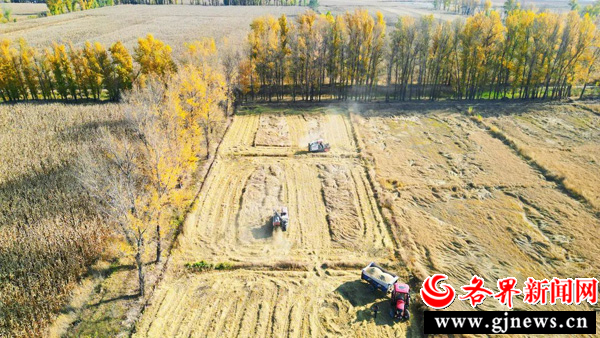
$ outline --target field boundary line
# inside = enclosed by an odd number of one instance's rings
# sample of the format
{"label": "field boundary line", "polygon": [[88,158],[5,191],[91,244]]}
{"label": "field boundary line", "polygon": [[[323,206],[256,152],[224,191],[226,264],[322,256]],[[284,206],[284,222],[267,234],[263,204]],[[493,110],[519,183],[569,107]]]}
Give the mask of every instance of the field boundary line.
{"label": "field boundary line", "polygon": [[[395,235],[392,229],[391,225],[391,221],[384,215],[383,210],[383,206],[381,205],[379,193],[375,184],[374,179],[371,174],[368,166],[366,162],[368,159],[363,155],[363,151],[364,145],[362,144],[362,140],[352,120],[352,114],[349,109],[347,112],[347,118],[348,116],[352,136],[354,139],[359,160],[361,160],[359,164],[363,169],[369,183],[369,185],[376,203],[377,209],[382,219],[385,224],[387,230],[390,237],[394,243],[395,247],[399,247],[400,244],[398,239]],[[396,257],[402,261],[404,260],[395,253]]]}
{"label": "field boundary line", "polygon": [[573,102],[572,105],[577,108],[590,112],[598,116],[600,116],[600,112],[597,111],[583,104],[578,102]]}
{"label": "field boundary line", "polygon": [[354,153],[336,154],[327,155],[319,154],[310,154],[306,151],[300,151],[303,153],[296,154],[294,153],[284,154],[262,153],[264,154],[254,153],[231,153],[222,155],[222,157],[237,158],[245,158],[243,157],[252,158],[282,158],[307,159],[326,159],[330,158],[347,159],[361,159],[360,155]]}
{"label": "field boundary line", "polygon": [[[494,126],[491,126],[486,123],[475,118],[471,118],[479,128],[483,129],[487,133],[494,138],[500,141],[509,148],[522,160],[526,163],[533,169],[538,172],[544,177],[546,181],[551,182],[556,184],[556,189],[570,198],[582,204],[593,215],[597,218],[600,218],[600,211],[584,196],[578,192],[568,187],[564,183],[565,177],[556,175],[533,158],[523,152],[523,151],[515,141],[504,133],[501,129]],[[462,112],[460,108],[458,112]]]}
{"label": "field boundary line", "polygon": [[175,231],[175,233],[167,250],[167,256],[159,274],[155,282],[147,296],[129,331],[129,337],[132,337],[137,330],[137,326],[144,313],[153,297],[155,290],[162,281],[169,264],[171,257],[172,250],[174,247],[182,230],[183,224],[185,224],[190,213],[197,201],[203,189],[207,179],[211,173],[215,163],[220,156],[219,153],[220,148],[232,124],[234,116],[228,118],[228,123],[221,139],[215,149],[214,155],[209,164],[204,175],[201,175],[202,181],[195,194],[194,197],[188,206],[185,211],[185,220],[179,224]]}
{"label": "field boundary line", "polygon": [[[395,223],[387,217],[383,211],[384,207],[381,201],[381,197],[374,178],[371,174],[371,169],[367,161],[374,161],[373,159],[363,155],[363,150],[367,148],[362,142],[362,137],[354,124],[349,107],[347,113],[353,136],[355,140],[357,150],[361,161],[360,165],[365,173],[368,182],[372,191],[377,209],[392,241],[394,246],[394,256],[401,265],[405,268],[409,278],[407,282],[413,290],[417,290],[425,277],[424,272],[413,266],[408,256],[405,258],[400,248],[405,247],[392,228]],[[423,327],[424,323],[422,312],[418,311],[414,311],[414,307],[420,307],[424,306],[417,301],[411,305],[413,316],[418,328]],[[411,236],[405,236],[410,245],[417,246]],[[407,227],[402,224],[402,230],[409,233]],[[393,217],[393,211],[390,209],[391,217]],[[357,113],[356,116],[361,115]],[[412,271],[417,270],[418,272]]]}

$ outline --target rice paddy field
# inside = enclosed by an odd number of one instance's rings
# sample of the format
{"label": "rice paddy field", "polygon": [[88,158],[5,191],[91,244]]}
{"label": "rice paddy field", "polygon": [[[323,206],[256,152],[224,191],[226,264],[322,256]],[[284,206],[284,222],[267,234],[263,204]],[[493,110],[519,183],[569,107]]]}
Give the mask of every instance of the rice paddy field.
{"label": "rice paddy field", "polygon": [[[201,196],[188,218],[164,279],[156,291],[136,330],[136,336],[145,337],[170,336],[287,336],[364,335],[395,336],[407,334],[408,330],[418,330],[418,324],[394,325],[389,317],[383,316],[376,322],[370,321],[370,307],[379,303],[384,307],[385,299],[368,291],[357,278],[364,262],[377,261],[407,276],[407,271],[395,259],[392,234],[382,217],[357,149],[353,130],[347,112],[334,108],[305,112],[285,111],[278,113],[236,115],[222,143],[216,163],[204,186]],[[185,264],[199,261],[232,264],[234,271],[191,272],[185,268]],[[286,206],[289,211],[290,223],[286,232],[272,228],[271,221],[273,210]],[[323,137],[330,142],[333,151],[315,156],[306,152],[308,141]],[[271,142],[264,142],[266,135],[272,135]]]}
{"label": "rice paddy field", "polygon": [[7,10],[11,12],[11,17],[19,21],[36,18],[40,15],[42,15],[47,11],[47,7],[45,3],[0,3],[0,10]]}
{"label": "rice paddy field", "polygon": [[[516,123],[525,116],[539,122],[551,135],[560,135],[561,128],[582,127],[577,134],[569,134],[572,142],[592,147],[598,144],[598,115],[570,104],[515,106],[502,110],[485,104],[473,109],[483,116],[472,118],[463,113],[463,106],[414,104],[401,107],[380,105],[375,108],[364,106],[313,108],[310,112],[278,109],[265,113],[236,116],[223,142],[214,172],[209,176],[204,193],[188,219],[164,281],[159,286],[136,329],[136,336],[245,336],[251,333],[258,336],[399,336],[421,334],[419,314],[404,323],[388,322],[387,318],[373,319],[369,309],[376,304],[387,310],[386,296],[372,293],[359,279],[361,267],[376,260],[397,273],[418,292],[418,281],[433,273],[446,273],[456,286],[466,284],[473,274],[492,281],[513,275],[522,283],[527,277],[544,278],[551,276],[598,276],[600,247],[594,239],[600,226],[596,206],[586,198],[578,198],[563,186],[569,179],[557,180],[545,170],[543,160],[524,156],[519,148],[501,139],[502,132],[486,126],[500,123]],[[272,211],[282,205],[289,207],[290,221],[289,231],[273,230],[269,222]],[[184,265],[198,261],[233,263],[233,271],[191,272]],[[322,155],[303,152],[309,138],[321,137],[331,141],[332,152]],[[580,159],[575,155],[561,159],[571,170],[564,177],[584,175],[589,168],[576,166]],[[559,125],[542,117],[555,111],[570,111]],[[486,310],[501,310],[500,303],[490,300],[481,305]],[[471,305],[456,301],[449,309],[468,310]],[[271,144],[255,143],[266,134],[273,135]],[[519,311],[536,309],[516,300]],[[597,182],[590,182],[585,189],[598,189]],[[555,306],[567,310],[576,306]],[[585,152],[593,161],[594,152]]]}
{"label": "rice paddy field", "polygon": [[[448,275],[466,283],[465,276],[475,274],[494,280],[512,272],[521,281],[526,274],[541,278],[545,275],[597,274],[599,270],[593,257],[599,248],[593,239],[599,227],[597,209],[592,199],[574,196],[599,188],[592,179],[585,185],[564,187],[568,183],[597,170],[577,165],[582,162],[593,168],[595,161],[595,152],[573,152],[554,161],[547,159],[549,150],[524,155],[525,137],[506,145],[503,135],[520,132],[515,126],[528,127],[519,120],[530,119],[558,139],[562,128],[582,128],[568,138],[575,144],[584,148],[598,143],[598,115],[576,107],[561,105],[535,105],[524,107],[480,107],[483,116],[471,119],[455,112],[455,108],[423,114],[422,110],[405,109],[400,114],[373,112],[375,116],[363,115],[355,118],[381,190],[386,194],[394,222],[406,236],[406,245],[412,248],[408,254],[415,265],[414,271],[457,271]],[[570,169],[564,172],[564,179],[558,179],[552,172],[560,162]],[[504,129],[487,128],[500,122],[509,125]],[[552,119],[543,120],[549,114],[564,119],[557,123]],[[570,120],[556,111],[569,110]],[[539,138],[549,148],[550,139]],[[397,154],[392,158],[389,153]]]}
{"label": "rice paddy field", "polygon": [[[233,117],[211,166],[164,267],[149,264],[149,299],[137,299],[135,271],[126,259],[117,264],[91,258],[111,255],[97,245],[106,241],[103,222],[91,216],[86,197],[73,178],[73,166],[79,150],[98,141],[91,135],[99,128],[119,129],[122,122],[122,104],[0,104],[0,257],[18,257],[0,266],[0,280],[19,271],[38,271],[45,278],[33,279],[22,273],[20,284],[0,283],[0,304],[13,304],[0,307],[0,336],[86,337],[91,336],[178,337],[300,337],[313,336],[370,337],[422,336],[423,330],[418,292],[424,278],[435,273],[446,273],[454,286],[466,284],[475,273],[489,282],[508,276],[517,277],[521,289],[526,278],[600,277],[600,241],[600,103],[593,101],[548,103],[541,102],[356,104],[348,103],[248,105]],[[9,4],[18,22],[0,24],[0,37],[14,40],[22,38],[37,48],[70,41],[77,45],[93,40],[109,45],[120,39],[132,51],[139,37],[151,33],[172,46],[175,57],[183,51],[184,43],[207,37],[242,48],[251,19],[266,14],[295,16],[305,11],[304,7],[212,7],[184,5],[157,6],[123,5],[42,18],[30,18],[45,10],[44,4]],[[371,292],[360,278],[360,269],[375,260],[412,287],[411,321],[394,322],[387,315],[389,296]],[[457,14],[433,10],[430,1],[360,1],[320,0],[322,12],[342,13],[357,8],[381,11],[392,26],[399,15],[433,14],[437,19],[454,20]],[[4,323],[16,317],[51,323],[50,327],[21,327],[15,332],[2,331]],[[291,220],[287,232],[271,227],[273,210],[286,206]],[[516,310],[592,310],[591,306],[532,307],[516,297]],[[527,1],[529,5],[560,11],[568,10],[565,1]],[[331,144],[330,153],[308,154],[308,142],[318,139]],[[188,267],[201,261],[227,268],[198,271]],[[502,310],[497,300],[488,300],[480,308],[487,310]],[[468,303],[456,301],[449,310],[470,310]],[[377,304],[383,312],[373,319],[371,308]]]}
{"label": "rice paddy field", "polygon": [[[387,310],[389,297],[371,292],[360,278],[360,268],[375,260],[409,284],[416,299],[423,278],[434,273],[446,273],[454,284],[466,284],[473,273],[490,281],[510,275],[522,282],[529,276],[540,279],[554,276],[599,277],[597,257],[600,251],[596,237],[600,227],[597,199],[599,189],[597,148],[600,140],[600,116],[595,102],[570,103],[494,104],[461,105],[440,103],[329,105],[246,107],[233,118],[196,201],[188,215],[164,271],[147,302],[139,302],[135,295],[134,270],[121,266],[105,279],[76,283],[67,278],[54,308],[66,301],[79,310],[66,310],[56,320],[48,336],[87,336],[99,331],[118,336],[133,326],[135,337],[188,336],[330,336],[398,336],[421,335],[420,304],[413,302],[410,322],[393,322],[385,313],[374,320],[370,309],[375,305]],[[4,230],[21,224],[42,231],[75,211],[85,216],[85,204],[75,204],[77,191],[67,171],[79,148],[92,140],[88,133],[99,127],[120,128],[120,105],[20,105],[5,106],[2,125],[3,164],[2,199],[10,219],[3,217]],[[91,219],[63,237],[46,236],[45,241],[30,242],[44,249],[46,241],[58,242],[84,238],[81,244],[93,251],[96,239],[85,232],[102,225]],[[284,206],[289,210],[290,224],[287,232],[271,227],[272,211]],[[306,151],[308,141],[321,138],[332,145],[329,153],[311,154]],[[228,266],[225,270],[194,271],[186,266],[201,261]],[[54,265],[53,269],[86,267],[85,255],[66,267]],[[22,250],[17,238],[3,236],[10,250]],[[501,308],[498,302],[487,300],[481,307],[488,310]],[[464,310],[471,308],[466,302],[455,302],[449,309]],[[517,297],[515,309],[534,310]],[[144,309],[140,318],[127,311],[135,306]],[[27,199],[15,199],[16,191],[29,191]],[[52,249],[48,259],[68,254]],[[575,309],[561,304],[551,309]]]}

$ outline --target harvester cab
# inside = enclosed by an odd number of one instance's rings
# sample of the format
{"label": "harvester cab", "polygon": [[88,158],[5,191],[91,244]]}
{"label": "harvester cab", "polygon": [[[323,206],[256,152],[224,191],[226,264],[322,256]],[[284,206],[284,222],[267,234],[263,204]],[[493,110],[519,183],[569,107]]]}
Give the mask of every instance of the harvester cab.
{"label": "harvester cab", "polygon": [[321,139],[308,143],[308,151],[311,152],[327,152],[330,150],[330,146],[328,143],[324,143],[322,139]]}
{"label": "harvester cab", "polygon": [[409,295],[410,287],[406,284],[395,283],[392,290],[391,299],[391,307],[390,314],[392,318],[397,319],[409,320],[410,316],[409,312],[410,294]]}

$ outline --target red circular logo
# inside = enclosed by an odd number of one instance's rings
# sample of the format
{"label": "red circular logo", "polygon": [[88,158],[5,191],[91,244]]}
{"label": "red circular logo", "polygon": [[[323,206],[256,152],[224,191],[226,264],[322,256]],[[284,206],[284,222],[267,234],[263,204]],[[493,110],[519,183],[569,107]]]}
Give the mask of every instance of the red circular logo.
{"label": "red circular logo", "polygon": [[426,278],[420,291],[421,296],[423,300],[426,305],[432,308],[438,309],[442,309],[447,307],[453,303],[456,294],[453,287],[445,283],[440,284],[440,286],[444,291],[437,289],[436,284],[440,281],[448,279],[447,275],[441,274],[436,274]]}

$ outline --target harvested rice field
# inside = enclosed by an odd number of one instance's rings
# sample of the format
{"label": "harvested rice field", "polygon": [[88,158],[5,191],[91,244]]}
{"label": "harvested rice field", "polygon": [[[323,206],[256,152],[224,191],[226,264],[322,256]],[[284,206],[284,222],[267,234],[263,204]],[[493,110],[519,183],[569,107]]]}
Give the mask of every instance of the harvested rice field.
{"label": "harvested rice field", "polygon": [[[451,107],[424,113],[416,106],[396,110],[364,112],[353,116],[353,121],[358,130],[370,163],[370,170],[376,178],[378,189],[387,207],[384,214],[392,223],[392,233],[400,239],[400,248],[412,273],[420,277],[440,273],[447,274],[454,285],[466,285],[475,274],[490,282],[508,276],[517,277],[520,288],[528,276],[540,279],[556,276],[581,276],[598,277],[600,266],[595,258],[600,254],[600,245],[595,239],[600,228],[600,222],[591,201],[574,198],[564,186],[567,181],[557,180],[547,172],[559,167],[541,147],[533,155],[524,155],[517,146],[524,139],[551,148],[549,140],[522,131],[530,127],[519,122],[526,116],[545,127],[547,134],[561,136],[564,124],[543,123],[545,112],[528,112],[528,108],[512,107],[517,113],[499,113],[498,107],[475,107],[475,117],[464,116],[465,109]],[[579,117],[587,122],[579,133],[570,133],[572,144],[585,144],[589,147],[597,146],[599,141],[594,114],[563,103],[555,108],[573,110],[572,118]],[[585,175],[587,168],[578,167],[580,149],[571,156],[555,157],[575,172]],[[471,306],[466,302],[454,302],[449,309],[468,310]],[[501,309],[499,302],[489,301],[480,306],[484,309]],[[503,130],[515,134],[515,144],[507,142]],[[598,189],[598,181],[588,181],[590,190]],[[518,309],[534,309],[518,300]],[[543,153],[548,162],[534,162]],[[506,127],[501,130],[488,127],[496,124]]]}
{"label": "harvested rice field", "polygon": [[375,298],[372,293],[365,293],[363,284],[356,280],[355,272],[319,270],[307,272],[259,272],[239,271],[219,272],[201,275],[183,275],[160,286],[156,293],[152,306],[146,311],[146,318],[156,318],[156,320],[142,322],[138,330],[138,336],[189,337],[234,337],[238,336],[275,337],[362,336],[405,336],[409,327],[405,325],[395,325],[387,314],[380,314],[375,322],[372,318],[370,308],[377,303],[383,310],[387,305],[387,301]]}
{"label": "harvested rice field", "polygon": [[[566,185],[570,176],[560,181],[550,174],[554,164],[524,153],[519,142],[536,142],[531,148],[554,145],[538,135],[525,138],[530,127],[519,121],[529,112],[526,106],[516,113],[500,114],[496,107],[476,106],[469,115],[464,107],[438,104],[424,110],[420,104],[397,106],[335,108],[262,112],[236,115],[224,139],[197,202],[185,224],[166,271],[136,328],[135,337],[242,336],[272,337],[333,336],[403,336],[422,335],[421,303],[411,303],[411,321],[394,323],[387,314],[389,297],[370,290],[360,279],[360,269],[375,260],[412,287],[411,294],[417,300],[421,281],[428,275],[444,272],[455,287],[466,284],[475,273],[489,282],[508,276],[517,277],[520,289],[528,276],[540,279],[559,276],[598,277],[600,245],[596,240],[600,222],[591,198],[574,194]],[[597,116],[591,111],[567,103],[551,108],[571,111],[581,122],[579,131],[568,134],[572,142],[590,150],[598,145]],[[579,149],[559,158],[576,173],[595,175],[593,162],[588,167],[576,165],[585,152]],[[286,233],[272,226],[270,217],[283,206],[288,208],[290,221]],[[307,151],[308,142],[320,138],[331,144],[331,152],[314,154]],[[534,126],[555,136],[569,133],[538,116]],[[222,267],[204,270],[189,268],[196,261]],[[502,309],[498,302],[490,299],[479,307],[490,310]],[[516,310],[540,309],[522,302],[519,295],[515,301]],[[470,310],[467,302],[455,301],[449,310]],[[380,306],[382,314],[373,319],[372,305]],[[597,181],[587,184],[591,192],[599,188]],[[558,305],[550,309],[574,309],[574,306]]]}
{"label": "harvested rice field", "polygon": [[581,105],[549,105],[535,111],[524,112],[513,117],[498,115],[487,118],[486,123],[497,128],[519,148],[523,153],[548,170],[549,174],[561,180],[567,189],[589,201],[600,212],[600,184],[592,184],[600,181],[600,145],[598,141],[600,137],[600,112],[595,110],[595,105],[588,106],[582,103]]}
{"label": "harvested rice field", "polygon": [[[380,213],[369,179],[360,161],[348,115],[340,111],[329,113],[240,115],[235,117],[222,144],[214,167],[206,181],[200,199],[185,224],[165,279],[160,285],[138,327],[138,336],[273,336],[376,335],[391,336],[404,335],[406,331],[418,328],[416,324],[393,325],[387,313],[375,321],[371,320],[371,306],[380,302],[384,309],[388,300],[384,295],[369,291],[365,283],[360,282],[360,268],[372,261],[397,266],[397,273],[408,279],[406,270],[397,265],[391,233]],[[232,264],[232,271],[191,272],[184,265],[200,261]],[[271,221],[273,210],[288,207],[290,222],[286,232],[273,228]],[[308,141],[324,137],[333,149],[328,153],[312,154],[307,152]]]}

